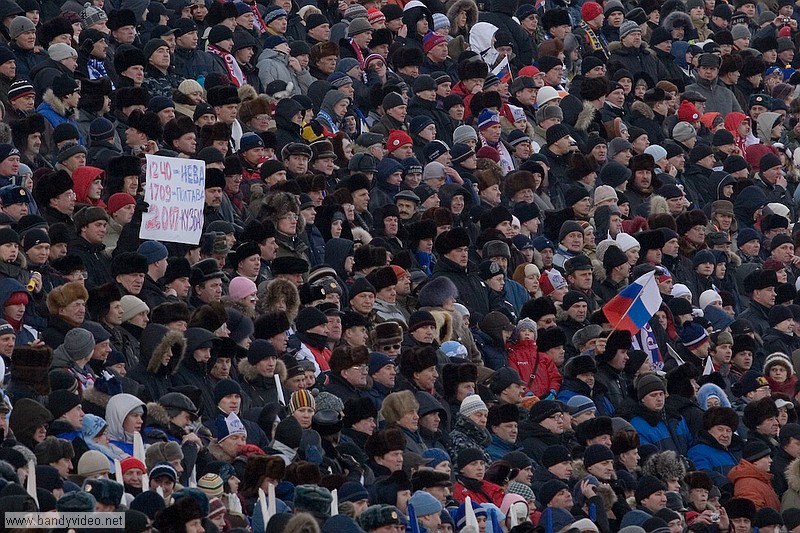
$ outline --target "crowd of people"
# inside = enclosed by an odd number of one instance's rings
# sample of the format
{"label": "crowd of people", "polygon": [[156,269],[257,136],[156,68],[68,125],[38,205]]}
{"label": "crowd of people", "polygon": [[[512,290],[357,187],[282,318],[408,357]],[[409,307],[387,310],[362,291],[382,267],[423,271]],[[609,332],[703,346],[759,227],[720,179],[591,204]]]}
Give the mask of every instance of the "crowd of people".
{"label": "crowd of people", "polygon": [[[125,533],[684,533],[800,533],[800,255],[795,255],[800,224],[800,75],[798,65],[800,2],[791,0],[542,0],[275,0],[268,2],[200,0],[0,0],[0,512],[125,512]],[[149,208],[145,161],[149,155],[193,159],[205,166],[202,236],[193,244],[140,239]]]}

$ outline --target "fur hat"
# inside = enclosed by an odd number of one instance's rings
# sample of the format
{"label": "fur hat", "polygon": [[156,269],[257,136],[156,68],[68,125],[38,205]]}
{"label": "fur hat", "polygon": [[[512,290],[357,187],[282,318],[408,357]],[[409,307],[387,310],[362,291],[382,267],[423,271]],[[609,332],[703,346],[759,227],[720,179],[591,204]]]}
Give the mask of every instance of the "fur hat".
{"label": "fur hat", "polygon": [[471,79],[485,79],[488,75],[488,66],[484,61],[470,60],[460,61],[458,65],[458,75],[460,80]]}
{"label": "fur hat", "polygon": [[632,347],[632,337],[629,331],[623,330],[619,330],[611,333],[607,339],[605,351],[597,356],[596,359],[599,362],[609,362],[616,354],[619,349],[630,350]]}
{"label": "fur hat", "polygon": [[619,431],[613,434],[612,439],[611,449],[615,456],[639,448],[640,444],[640,439],[638,433],[634,430],[627,430],[623,431]]}
{"label": "fur hat", "polygon": [[414,47],[400,47],[390,56],[391,63],[395,70],[398,70],[404,67],[413,66],[421,66],[424,61],[424,54],[421,49]]}
{"label": "fur hat", "polygon": [[88,300],[88,292],[82,283],[78,282],[70,282],[55,288],[48,294],[47,301],[48,312],[52,315],[57,315],[58,311],[66,307],[71,303],[77,300]]}
{"label": "fur hat", "polygon": [[508,198],[513,198],[519,191],[527,189],[536,190],[535,179],[531,173],[527,171],[517,171],[509,174],[506,178],[504,184],[504,192]]}
{"label": "fur hat", "polygon": [[426,369],[437,365],[438,360],[435,348],[429,346],[404,351],[399,358],[400,368],[400,372],[405,376],[411,378],[414,373],[420,372]]}
{"label": "fur hat", "polygon": [[500,405],[494,405],[489,408],[486,427],[489,429],[503,423],[516,422],[520,422],[520,411],[518,406],[514,404],[502,404]]}
{"label": "fur hat", "polygon": [[400,391],[388,395],[384,400],[380,413],[386,423],[386,425],[390,427],[394,425],[404,416],[410,412],[419,410],[419,404],[415,397],[413,392],[409,391]]}
{"label": "fur hat", "polygon": [[111,262],[111,274],[115,279],[117,276],[132,273],[141,273],[146,274],[148,271],[147,259],[142,255],[135,252],[124,252],[115,256]]}
{"label": "fur hat", "polygon": [[48,370],[52,362],[52,350],[48,347],[35,348],[27,346],[16,346],[12,354],[10,368],[10,376],[14,383],[20,384],[29,387],[39,395],[43,396],[50,393],[50,383],[48,374]]}
{"label": "fur hat", "polygon": [[704,213],[698,209],[697,209],[683,213],[677,217],[676,222],[677,232],[679,235],[683,235],[689,231],[694,227],[699,225],[706,226],[708,225],[708,220]]}
{"label": "fur hat", "polygon": [[369,351],[365,346],[353,347],[341,346],[334,349],[329,362],[330,368],[334,375],[338,375],[342,371],[357,365],[368,365],[369,361]]}
{"label": "fur hat", "polygon": [[94,287],[88,291],[87,309],[90,315],[97,320],[101,319],[108,313],[111,302],[118,301],[122,298],[122,294],[118,286],[114,283],[106,283],[106,284]]}
{"label": "fur hat", "polygon": [[758,425],[769,418],[778,416],[778,410],[772,398],[764,398],[746,405],[742,419],[746,427],[752,431],[755,431]]}
{"label": "fur hat", "polygon": [[611,417],[602,416],[587,420],[575,427],[575,435],[579,444],[586,446],[588,441],[603,435],[613,436],[614,432]]}
{"label": "fur hat", "polygon": [[419,307],[442,307],[450,299],[454,300],[458,298],[458,290],[454,283],[449,278],[442,276],[433,279],[427,282],[420,290],[418,296],[418,303]]}
{"label": "fur hat", "polygon": [[48,206],[51,199],[56,197],[72,189],[74,184],[70,174],[63,170],[59,170],[42,176],[37,180],[34,192],[35,197],[39,206],[44,207]]}
{"label": "fur hat", "polygon": [[443,366],[442,371],[442,379],[444,398],[450,400],[456,398],[457,387],[461,383],[477,383],[478,371],[477,366],[471,363],[457,364],[448,363]]}
{"label": "fur hat", "polygon": [[710,491],[713,486],[713,482],[707,473],[699,471],[688,472],[683,481],[688,485],[689,489],[703,489]]}
{"label": "fur hat", "polygon": [[660,479],[682,479],[686,474],[686,465],[674,451],[667,451],[654,453],[646,459],[642,467],[643,474],[648,474]]}
{"label": "fur hat", "polygon": [[444,255],[457,248],[466,247],[470,247],[471,243],[468,233],[462,228],[458,227],[450,230],[439,235],[435,242],[436,251],[442,255]]}
{"label": "fur hat", "polygon": [[223,304],[219,302],[203,305],[195,310],[187,326],[190,328],[202,328],[214,332],[227,322],[228,318],[226,310]]}
{"label": "fur hat", "polygon": [[[392,451],[400,450],[404,450],[406,445],[406,440],[401,429],[394,428],[377,431],[367,438],[364,448],[368,457],[372,458],[377,457],[381,457]],[[409,393],[413,400],[413,394],[408,391],[403,391]]]}
{"label": "fur hat", "polygon": [[401,343],[403,338],[403,330],[399,323],[392,321],[387,321],[375,325],[371,333],[373,345],[376,348],[388,345],[397,344]]}

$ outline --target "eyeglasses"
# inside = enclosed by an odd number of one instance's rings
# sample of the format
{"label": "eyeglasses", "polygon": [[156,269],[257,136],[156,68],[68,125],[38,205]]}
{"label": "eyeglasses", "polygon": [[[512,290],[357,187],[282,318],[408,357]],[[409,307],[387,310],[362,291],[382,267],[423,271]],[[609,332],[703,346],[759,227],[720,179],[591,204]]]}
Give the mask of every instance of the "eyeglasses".
{"label": "eyeglasses", "polygon": [[550,417],[549,418],[557,420],[562,420],[564,417],[563,413],[558,413]]}
{"label": "eyeglasses", "polygon": [[387,350],[398,350],[402,347],[401,346],[400,344],[395,344],[391,345],[384,345],[383,348]]}
{"label": "eyeglasses", "polygon": [[257,115],[253,117],[253,120],[264,121],[264,122],[269,120],[270,119],[270,115],[266,114],[260,114],[262,115]]}
{"label": "eyeglasses", "polygon": [[354,369],[359,372],[363,372],[367,370],[368,368],[368,366],[363,364],[359,365],[355,365],[350,368]]}
{"label": "eyeglasses", "polygon": [[280,219],[294,220],[298,220],[299,216],[293,213],[290,213],[279,218],[282,218]]}
{"label": "eyeglasses", "polygon": [[73,279],[75,280],[88,279],[88,272],[86,271],[74,271],[76,272],[72,272],[69,276]]}

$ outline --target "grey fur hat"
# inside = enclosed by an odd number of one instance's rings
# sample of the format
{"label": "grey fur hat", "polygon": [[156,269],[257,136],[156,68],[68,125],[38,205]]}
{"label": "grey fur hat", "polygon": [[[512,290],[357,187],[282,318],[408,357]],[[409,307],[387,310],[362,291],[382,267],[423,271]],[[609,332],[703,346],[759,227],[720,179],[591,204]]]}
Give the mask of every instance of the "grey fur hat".
{"label": "grey fur hat", "polygon": [[458,290],[454,283],[449,279],[445,277],[438,277],[430,281],[421,288],[418,297],[418,303],[420,307],[442,307],[445,302],[450,298],[455,299],[458,297]]}

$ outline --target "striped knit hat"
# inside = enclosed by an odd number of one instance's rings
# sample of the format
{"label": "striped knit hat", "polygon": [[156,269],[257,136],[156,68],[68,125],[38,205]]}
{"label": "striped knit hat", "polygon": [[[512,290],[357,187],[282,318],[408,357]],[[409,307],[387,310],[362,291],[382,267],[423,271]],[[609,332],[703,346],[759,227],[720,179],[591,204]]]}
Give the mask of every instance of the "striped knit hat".
{"label": "striped knit hat", "polygon": [[316,410],[316,402],[314,397],[309,391],[302,389],[292,393],[289,401],[288,410],[289,414],[302,407],[309,407]]}

